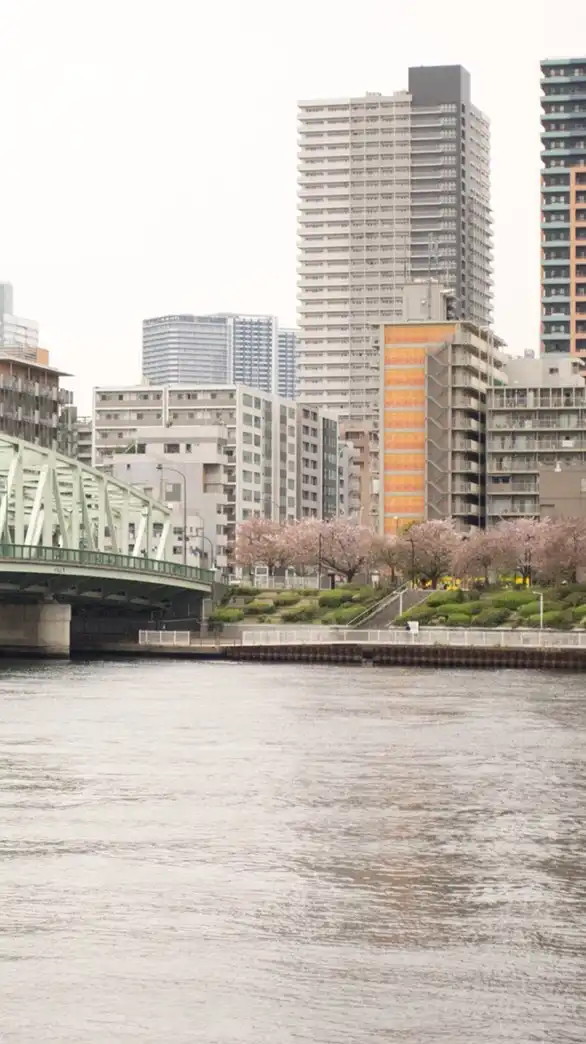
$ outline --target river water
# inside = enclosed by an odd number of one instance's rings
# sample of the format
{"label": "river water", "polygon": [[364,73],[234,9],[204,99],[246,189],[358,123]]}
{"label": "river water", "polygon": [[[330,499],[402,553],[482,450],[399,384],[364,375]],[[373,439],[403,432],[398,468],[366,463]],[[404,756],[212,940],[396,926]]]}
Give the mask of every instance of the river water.
{"label": "river water", "polygon": [[143,1044],[375,1044],[585,1042],[586,1031],[586,678],[573,673],[448,671],[134,661],[0,666],[0,1041],[18,1044],[113,1044],[139,1041]]}

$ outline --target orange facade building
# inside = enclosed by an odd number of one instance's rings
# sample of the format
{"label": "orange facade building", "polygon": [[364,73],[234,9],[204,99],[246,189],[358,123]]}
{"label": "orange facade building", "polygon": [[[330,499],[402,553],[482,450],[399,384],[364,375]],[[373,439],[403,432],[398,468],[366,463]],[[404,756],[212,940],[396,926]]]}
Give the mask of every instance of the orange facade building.
{"label": "orange facade building", "polygon": [[396,323],[384,325],[381,332],[381,362],[382,370],[380,411],[382,435],[381,469],[380,528],[385,534],[399,532],[408,524],[432,518],[454,517],[462,529],[481,524],[484,510],[484,425],[487,385],[504,382],[503,368],[505,360],[498,348],[503,344],[491,333],[466,322],[440,322]]}

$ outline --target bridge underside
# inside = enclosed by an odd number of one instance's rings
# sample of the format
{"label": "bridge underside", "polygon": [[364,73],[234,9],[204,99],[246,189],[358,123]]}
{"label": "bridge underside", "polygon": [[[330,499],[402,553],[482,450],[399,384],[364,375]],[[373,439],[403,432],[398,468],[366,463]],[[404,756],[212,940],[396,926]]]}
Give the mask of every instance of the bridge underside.
{"label": "bridge underside", "polygon": [[163,579],[158,583],[145,583],[142,579],[112,577],[59,574],[33,575],[28,572],[12,572],[8,575],[0,573],[0,603],[37,603],[52,600],[67,603],[76,607],[98,606],[106,610],[114,610],[118,607],[140,611],[161,610],[166,612],[187,604],[200,605],[205,592],[187,591],[174,585],[165,583]]}

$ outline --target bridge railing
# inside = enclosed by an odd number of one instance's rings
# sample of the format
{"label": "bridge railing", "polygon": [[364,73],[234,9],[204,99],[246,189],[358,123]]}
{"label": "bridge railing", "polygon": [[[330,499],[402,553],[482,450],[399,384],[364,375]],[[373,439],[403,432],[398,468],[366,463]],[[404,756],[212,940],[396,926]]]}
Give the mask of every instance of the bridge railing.
{"label": "bridge railing", "polygon": [[212,585],[215,574],[209,570],[174,562],[162,561],[150,558],[106,552],[100,552],[84,549],[70,549],[58,547],[0,544],[0,559],[9,559],[15,561],[48,563],[57,566],[77,565],[98,568],[106,568],[132,572],[149,573]]}

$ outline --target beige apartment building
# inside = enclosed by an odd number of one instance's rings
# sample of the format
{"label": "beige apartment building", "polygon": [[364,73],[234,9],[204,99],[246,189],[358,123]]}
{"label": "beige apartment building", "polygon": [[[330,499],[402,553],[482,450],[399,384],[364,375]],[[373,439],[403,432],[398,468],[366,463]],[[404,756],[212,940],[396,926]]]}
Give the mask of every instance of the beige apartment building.
{"label": "beige apartment building", "polygon": [[504,519],[537,518],[549,515],[571,514],[582,496],[580,485],[586,474],[586,362],[576,355],[561,351],[536,358],[531,355],[507,361],[507,386],[489,389],[487,398],[486,469],[486,507],[487,525],[493,525]]}
{"label": "beige apartment building", "polygon": [[453,290],[458,314],[482,326],[490,322],[492,277],[491,273],[490,150],[488,121],[471,103],[469,74],[460,66],[410,68],[408,89],[389,95],[370,93],[362,97],[304,101],[299,104],[298,202],[298,395],[303,402],[330,409],[353,422],[371,419],[372,407],[378,403],[378,373],[372,341],[372,327],[402,318],[404,284],[414,279],[436,279]]}

